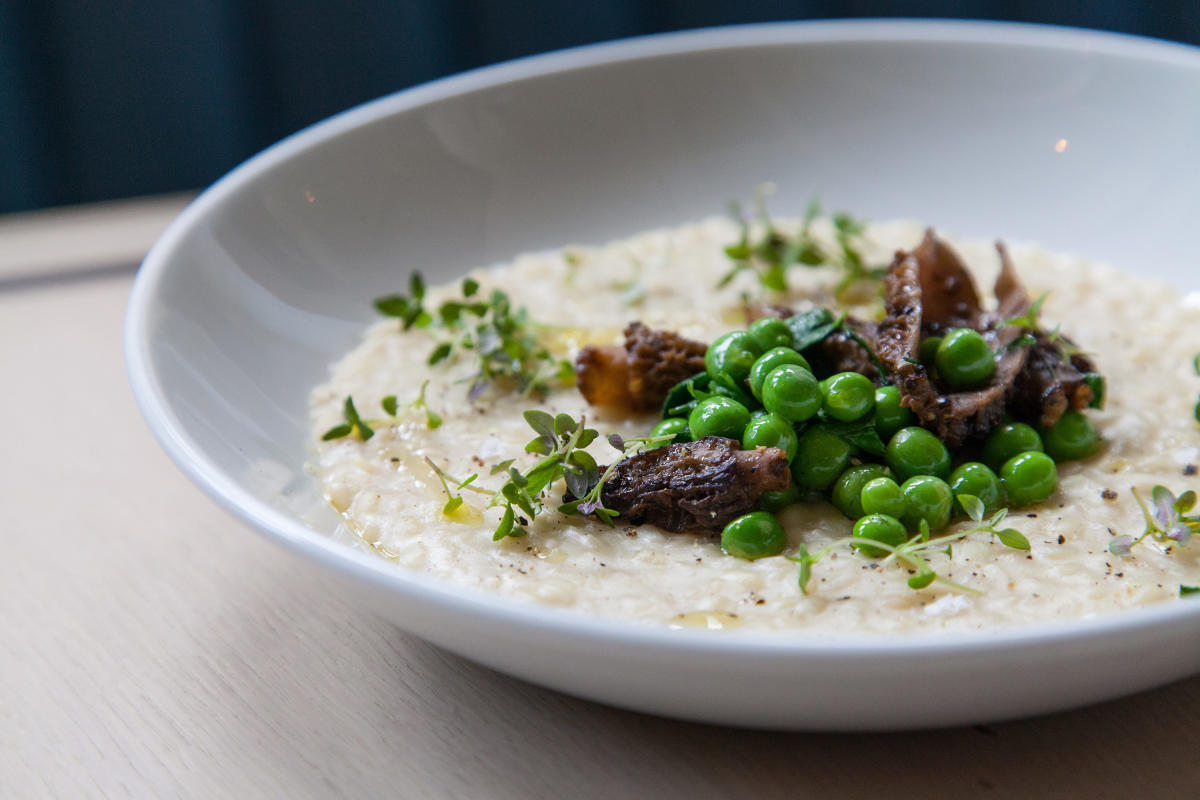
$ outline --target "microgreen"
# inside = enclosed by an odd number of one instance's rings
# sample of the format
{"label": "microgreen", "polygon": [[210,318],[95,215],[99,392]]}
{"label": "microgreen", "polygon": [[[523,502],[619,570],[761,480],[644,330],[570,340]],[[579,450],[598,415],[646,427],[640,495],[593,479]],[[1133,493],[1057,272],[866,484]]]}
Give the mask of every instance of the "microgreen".
{"label": "microgreen", "polygon": [[602,495],[603,489],[621,461],[642,452],[668,443],[674,436],[673,434],[625,439],[616,434],[608,436],[609,444],[621,453],[621,458],[613,461],[585,493],[572,492],[577,499],[561,505],[558,510],[566,514],[593,514],[611,526],[618,513],[603,506]]}
{"label": "microgreen", "polygon": [[811,553],[802,545],[788,559],[800,564],[799,587],[806,594],[814,565],[836,550],[849,545],[876,547],[889,553],[883,560],[884,565],[890,562],[899,563],[913,573],[907,580],[908,586],[916,591],[925,588],[936,581],[959,591],[976,593],[976,590],[951,581],[938,574],[929,563],[929,556],[941,553],[953,558],[953,543],[979,533],[991,534],[1005,546],[1013,549],[1030,551],[1030,543],[1018,530],[998,527],[1008,516],[1008,509],[1000,509],[988,519],[984,518],[984,504],[975,496],[963,494],[957,496],[972,524],[954,532],[931,538],[928,524],[922,519],[918,533],[901,545],[893,545],[862,537],[845,537],[830,544],[816,553]]}
{"label": "microgreen", "polygon": [[[442,515],[450,515],[465,503],[461,491],[465,489],[488,495],[492,494],[471,484],[478,478],[478,474],[472,474],[465,479],[459,480],[436,465],[427,455],[424,460],[438,479],[448,499],[442,509]],[[454,484],[454,489],[450,489],[450,484]]]}
{"label": "microgreen", "polygon": [[531,409],[524,412],[524,418],[537,436],[526,445],[525,452],[538,454],[543,457],[524,473],[511,466],[513,461],[506,462],[509,478],[494,496],[491,505],[506,507],[501,520],[493,536],[494,541],[526,535],[528,523],[544,511],[543,493],[552,483],[565,478],[568,487],[577,497],[587,493],[600,477],[599,469],[593,457],[583,449],[598,437],[598,431],[587,427],[583,418],[578,421],[564,413],[553,416],[542,410]]}
{"label": "microgreen", "polygon": [[1050,292],[1045,292],[1033,301],[1028,307],[1024,313],[1004,320],[1001,325],[1013,326],[1034,331],[1041,330],[1040,315],[1044,304],[1049,296]]}
{"label": "microgreen", "polygon": [[509,295],[496,288],[485,300],[479,296],[479,283],[470,277],[461,281],[461,298],[446,300],[432,313],[424,308],[425,288],[419,273],[414,272],[410,281],[410,294],[397,294],[377,299],[374,304],[379,313],[400,318],[404,329],[415,327],[429,329],[437,340],[426,361],[431,367],[446,362],[457,356],[468,355],[474,359],[476,371],[466,379],[470,384],[468,396],[473,402],[489,391],[512,389],[524,395],[544,396],[554,383],[564,383],[574,378],[574,369],[569,361],[555,358],[540,341],[541,327],[531,321],[525,307],[513,308]]}
{"label": "microgreen", "polygon": [[347,437],[352,435],[365,442],[375,434],[369,423],[361,419],[351,397],[347,396],[343,405],[343,411],[344,423],[331,428],[322,435],[322,442]]}
{"label": "microgreen", "polygon": [[766,207],[765,192],[761,189],[755,193],[756,218],[761,230],[757,238],[752,229],[753,219],[746,215],[738,203],[732,203],[732,214],[742,227],[738,241],[725,248],[725,253],[733,261],[731,268],[718,282],[718,288],[726,286],[741,272],[753,272],[762,287],[782,294],[788,291],[787,272],[794,267],[833,266],[843,273],[833,293],[839,301],[844,301],[852,287],[867,282],[877,294],[882,288],[881,278],[886,274],[886,266],[867,266],[861,254],[866,225],[845,212],[837,212],[831,216],[836,247],[832,249],[817,239],[812,230],[814,222],[821,215],[821,205],[816,198],[810,201],[799,230],[794,235],[781,231],[771,219]]}
{"label": "microgreen", "polygon": [[1135,486],[1131,491],[1141,508],[1146,524],[1145,531],[1136,538],[1130,535],[1120,535],[1110,541],[1108,549],[1112,554],[1123,557],[1131,555],[1132,548],[1147,538],[1152,538],[1169,548],[1175,546],[1187,546],[1193,533],[1200,533],[1200,515],[1187,516],[1197,503],[1197,492],[1189,490],[1177,497],[1163,485],[1155,485],[1152,489],[1150,507]]}
{"label": "microgreen", "polygon": [[1179,596],[1182,597],[1198,593],[1200,593],[1200,587],[1180,584],[1179,589]]}
{"label": "microgreen", "polygon": [[343,408],[344,422],[331,428],[322,435],[322,441],[327,441],[354,436],[362,441],[368,441],[374,434],[376,427],[393,427],[404,421],[405,417],[401,412],[421,410],[425,415],[427,428],[434,429],[442,425],[443,419],[427,405],[426,398],[427,380],[421,385],[417,398],[405,407],[400,407],[396,395],[385,396],[381,401],[381,406],[387,417],[365,420],[361,418],[350,396],[346,398]]}
{"label": "microgreen", "polygon": [[412,272],[410,276],[409,296],[395,294],[377,298],[374,302],[375,308],[383,315],[401,318],[404,330],[408,330],[413,327],[424,328],[432,322],[432,318],[423,307],[423,302],[425,295],[425,285],[420,272]]}
{"label": "microgreen", "polygon": [[[1015,326],[1025,331],[1003,349],[1014,349],[1033,346],[1039,343],[1039,336],[1047,344],[1055,348],[1064,361],[1069,361],[1072,357],[1082,353],[1081,349],[1063,335],[1060,324],[1048,331],[1042,326],[1041,315],[1043,306],[1051,292],[1045,292],[1033,301],[1023,314],[1006,319],[1001,322],[1001,326]],[[1093,391],[1093,401],[1091,407],[1100,408],[1103,404],[1103,378],[1090,372],[1084,380]],[[1098,380],[1102,385],[1096,386]]]}
{"label": "microgreen", "polygon": [[[442,417],[431,409],[426,402],[426,391],[429,381],[427,380],[421,384],[418,396],[412,405],[413,408],[424,411],[427,428],[434,429],[439,428],[443,421]],[[388,412],[393,416],[396,416],[395,407],[395,399],[392,395],[392,411]],[[385,411],[387,408],[386,402],[388,398],[385,398]]]}
{"label": "microgreen", "polygon": [[[602,474],[594,458],[584,449],[599,437],[598,431],[587,427],[583,416],[577,421],[565,412],[554,416],[544,411],[533,409],[524,412],[524,418],[536,435],[525,447],[526,452],[543,457],[524,473],[514,468],[515,458],[500,462],[492,468],[491,474],[508,473],[508,480],[494,496],[491,505],[506,507],[493,537],[494,541],[526,535],[529,522],[545,510],[543,495],[552,484],[561,479],[565,482],[567,490],[575,499],[557,506],[559,512],[570,515],[593,514],[611,526],[618,512],[604,507],[601,498],[603,487],[614,471],[620,459],[613,462]],[[607,441],[626,458],[643,450],[666,443],[673,436],[644,437],[625,440],[613,433]]]}

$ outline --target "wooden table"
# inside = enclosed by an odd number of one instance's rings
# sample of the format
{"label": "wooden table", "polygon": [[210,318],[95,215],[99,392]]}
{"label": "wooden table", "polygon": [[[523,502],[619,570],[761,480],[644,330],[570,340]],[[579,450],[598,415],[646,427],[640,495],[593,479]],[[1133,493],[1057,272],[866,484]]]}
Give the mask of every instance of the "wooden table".
{"label": "wooden table", "polygon": [[494,673],[415,639],[340,598],[310,567],[241,526],[189,484],[154,443],[132,402],[121,359],[121,324],[136,261],[183,200],[170,198],[0,219],[0,362],[1,367],[0,554],[0,797],[416,797],[519,798],[708,797],[1102,797],[1177,798],[1200,796],[1200,676],[1116,702],[1043,718],[992,726],[907,734],[859,735],[782,734],[723,729],[648,717],[577,700]]}

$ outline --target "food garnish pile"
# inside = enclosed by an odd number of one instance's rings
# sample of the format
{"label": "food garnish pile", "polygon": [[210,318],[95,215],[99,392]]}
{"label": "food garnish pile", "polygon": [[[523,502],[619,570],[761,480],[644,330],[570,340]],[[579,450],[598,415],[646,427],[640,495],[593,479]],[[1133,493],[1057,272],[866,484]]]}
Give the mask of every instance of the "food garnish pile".
{"label": "food garnish pile", "polygon": [[[889,266],[866,266],[855,244],[863,226],[843,213],[833,217],[837,249],[822,248],[807,231],[816,215],[815,205],[797,234],[784,235],[767,222],[758,237],[746,226],[741,240],[727,248],[732,276],[753,270],[765,291],[783,291],[790,268],[831,264],[842,270],[835,297],[881,296],[882,312],[872,319],[855,318],[835,308],[799,311],[765,302],[744,302],[745,326],[705,344],[634,322],[625,329],[623,345],[583,347],[572,362],[554,358],[541,344],[537,325],[499,289],[482,298],[475,280],[463,280],[460,297],[426,310],[424,284],[415,273],[408,293],[378,299],[377,310],[432,335],[431,366],[457,355],[474,359],[478,368],[467,390],[473,402],[493,392],[519,392],[533,403],[553,391],[572,391],[572,381],[590,405],[630,415],[653,416],[640,439],[607,438],[616,451],[610,464],[602,465],[585,449],[601,435],[584,420],[531,408],[523,415],[535,435],[525,449],[539,459],[520,470],[518,455],[495,464],[490,474],[505,482],[496,489],[480,488],[477,473],[460,480],[427,461],[448,497],[443,514],[455,514],[466,490],[486,495],[501,514],[493,539],[525,536],[534,517],[550,513],[591,516],[608,525],[650,525],[682,535],[719,536],[723,552],[745,560],[782,556],[799,563],[799,588],[806,592],[813,566],[838,549],[903,569],[909,586],[919,590],[936,581],[962,591],[974,591],[936,574],[929,557],[952,554],[955,541],[988,535],[1000,546],[1028,551],[1028,539],[1006,523],[1010,510],[1036,507],[1056,491],[1059,463],[1092,458],[1103,444],[1087,412],[1105,404],[1105,380],[1079,345],[1041,319],[1042,298],[1029,297],[1002,243],[997,245],[1001,268],[988,303],[956,253],[930,230],[912,251],[898,251]],[[1144,534],[1114,536],[1108,550],[1120,558],[1149,537],[1167,548],[1185,546],[1200,529],[1196,494],[1154,486],[1149,503],[1134,489],[1147,521]],[[813,553],[789,540],[776,515],[792,504],[828,501],[853,522],[853,534]],[[344,422],[323,437],[367,439],[402,413],[394,395],[382,401],[387,418],[364,420],[347,396]],[[422,411],[430,429],[442,423],[422,390],[410,408]]]}

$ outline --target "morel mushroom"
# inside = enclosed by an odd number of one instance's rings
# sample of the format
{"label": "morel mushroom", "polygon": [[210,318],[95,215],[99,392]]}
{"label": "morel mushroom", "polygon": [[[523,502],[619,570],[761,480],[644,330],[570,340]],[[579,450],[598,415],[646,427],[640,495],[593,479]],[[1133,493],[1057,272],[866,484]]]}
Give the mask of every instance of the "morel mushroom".
{"label": "morel mushroom", "polygon": [[645,412],[659,409],[670,389],[680,382],[704,370],[706,344],[690,340],[670,331],[656,331],[635,320],[625,330],[624,346],[589,346],[582,349],[576,359],[577,387],[590,404],[624,411]]}

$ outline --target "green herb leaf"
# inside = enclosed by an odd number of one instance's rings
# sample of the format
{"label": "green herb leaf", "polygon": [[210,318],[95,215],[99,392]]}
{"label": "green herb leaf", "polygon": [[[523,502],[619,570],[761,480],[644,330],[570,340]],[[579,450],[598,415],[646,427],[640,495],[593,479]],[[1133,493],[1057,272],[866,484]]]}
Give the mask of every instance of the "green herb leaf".
{"label": "green herb leaf", "polygon": [[970,519],[976,522],[982,522],[985,511],[985,507],[982,501],[977,497],[973,495],[963,493],[956,496],[960,504]]}
{"label": "green herb leaf", "polygon": [[1198,593],[1200,593],[1200,587],[1195,586],[1183,585],[1179,585],[1179,593],[1180,597],[1186,596]]}
{"label": "green herb leaf", "polygon": [[576,424],[573,418],[569,415],[564,413],[560,413],[553,419],[553,433],[557,436],[563,436],[575,431]]}
{"label": "green herb leaf", "polygon": [[1089,387],[1092,393],[1092,397],[1088,404],[1088,408],[1099,409],[1103,409],[1106,398],[1106,381],[1103,375],[1096,373],[1087,373],[1082,376],[1083,382]]}
{"label": "green herb leaf", "polygon": [[879,458],[883,458],[886,452],[886,448],[874,425],[874,414],[872,413],[861,419],[849,422],[826,422],[823,427],[860,451]]}
{"label": "green herb leaf", "polygon": [[797,555],[794,557],[788,556],[789,560],[798,561],[800,565],[798,579],[798,583],[800,590],[803,594],[807,594],[807,587],[810,581],[812,565],[813,561],[807,549],[802,543],[797,546]]}
{"label": "green herb leaf", "polygon": [[507,537],[511,536],[514,528],[515,516],[512,506],[510,504],[503,513],[501,521],[493,535],[493,541],[499,541]]}
{"label": "green herb leaf", "polygon": [[1015,326],[1035,331],[1041,328],[1040,317],[1042,308],[1050,293],[1046,291],[1032,302],[1024,314],[1013,317],[1003,321],[1002,325]]}
{"label": "green herb leaf", "polygon": [[996,534],[1001,543],[1010,548],[1026,551],[1031,549],[1030,542],[1018,531],[1008,527],[1007,529],[999,530]]}
{"label": "green herb leaf", "polygon": [[[601,478],[595,460],[581,448],[597,438],[599,432],[586,427],[583,418],[577,422],[566,413],[555,417],[536,408],[525,411],[523,417],[538,436],[527,445],[527,450],[544,456],[524,474],[513,467],[513,458],[492,467],[492,475],[508,469],[509,479],[493,497],[492,505],[505,505],[511,510],[514,504],[532,519],[544,509],[540,498],[545,490],[557,480],[564,478],[572,494],[587,494]],[[574,513],[580,502],[562,504],[557,508],[564,513]],[[498,530],[496,538],[504,538]]]}
{"label": "green herb leaf", "polygon": [[529,409],[523,412],[523,417],[527,423],[534,431],[540,435],[556,441],[556,434],[554,428],[554,417],[547,412],[537,409]]}
{"label": "green herb leaf", "polygon": [[451,344],[447,342],[437,344],[428,357],[427,362],[430,366],[434,366],[448,358],[453,348]]}
{"label": "green herb leaf", "polygon": [[697,392],[706,392],[711,384],[711,379],[707,372],[701,372],[696,375],[682,381],[671,388],[665,397],[661,414],[664,419],[674,417],[686,417],[698,403]]}
{"label": "green herb leaf", "polygon": [[473,474],[460,481],[436,465],[429,457],[425,457],[424,462],[432,471],[440,483],[444,492],[448,498],[442,509],[443,515],[449,515],[464,504],[464,500],[461,494],[454,494],[447,482],[448,480],[456,484],[455,489],[459,491],[468,488],[473,491],[485,494],[491,494],[485,490],[479,489],[470,485],[479,475]]}
{"label": "green herb leaf", "polygon": [[576,450],[569,454],[564,471],[564,475],[567,487],[571,494],[577,497],[585,497],[599,479],[600,475],[597,463],[591,455],[584,451]]}
{"label": "green herb leaf", "polygon": [[1136,487],[1130,488],[1144,516],[1145,531],[1136,539],[1128,535],[1119,536],[1110,543],[1109,550],[1119,556],[1130,556],[1132,548],[1147,538],[1152,537],[1167,548],[1168,553],[1176,547],[1187,547],[1194,534],[1200,534],[1200,517],[1185,516],[1184,512],[1194,507],[1197,501],[1196,493],[1190,489],[1178,498],[1165,486],[1157,485],[1152,488],[1152,508],[1148,506]]}
{"label": "green herb leaf", "polygon": [[382,314],[402,318],[404,329],[433,327],[439,340],[427,358],[429,365],[443,364],[454,352],[475,357],[478,372],[470,378],[469,400],[477,401],[489,390],[511,389],[525,395],[545,395],[554,384],[565,384],[575,375],[569,363],[555,357],[539,342],[543,329],[531,322],[525,308],[514,309],[506,293],[495,289],[486,301],[473,300],[479,290],[479,283],[469,277],[462,282],[462,300],[447,300],[439,307],[437,321],[422,307],[426,285],[418,272],[410,275],[410,296],[392,295],[376,299],[375,306]]}
{"label": "green herb leaf", "polygon": [[734,399],[747,408],[755,408],[755,403],[749,394],[742,388],[727,374],[718,374],[712,378],[710,385],[713,393]]}
{"label": "green herb leaf", "polygon": [[353,426],[346,424],[341,424],[331,428],[322,435],[322,441],[328,441],[349,436],[353,431]]}
{"label": "green herb leaf", "polygon": [[843,272],[836,293],[839,297],[847,287],[869,282],[881,293],[884,268],[865,266],[860,251],[860,241],[866,230],[865,224],[842,211],[832,217],[835,233],[836,247],[831,249],[813,237],[812,226],[820,210],[820,202],[815,197],[810,203],[800,230],[793,234],[782,231],[773,223],[767,211],[764,191],[756,192],[755,202],[758,221],[762,229],[761,238],[752,242],[750,223],[743,215],[740,204],[731,202],[731,212],[740,225],[739,241],[726,247],[725,252],[732,262],[731,269],[718,281],[717,288],[726,286],[741,273],[750,272],[756,276],[760,285],[769,291],[781,293],[788,291],[787,273],[794,267],[830,266]]}
{"label": "green herb leaf", "polygon": [[920,572],[908,579],[907,584],[911,589],[918,590],[928,587],[937,577],[936,573],[930,571],[928,572]]}
{"label": "green herb leaf", "polygon": [[396,416],[398,408],[398,403],[396,395],[388,395],[381,400],[381,405],[386,414],[390,416]]}
{"label": "green herb leaf", "polygon": [[370,439],[374,433],[371,427],[361,419],[355,407],[351,397],[347,396],[344,405],[344,413],[346,421],[364,442]]}
{"label": "green herb leaf", "polygon": [[785,321],[793,337],[793,348],[800,352],[804,351],[823,340],[838,327],[838,321],[828,309],[817,308],[788,317]]}

